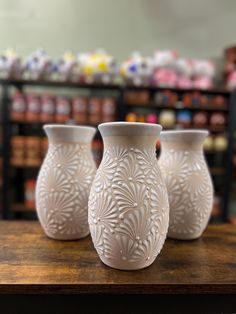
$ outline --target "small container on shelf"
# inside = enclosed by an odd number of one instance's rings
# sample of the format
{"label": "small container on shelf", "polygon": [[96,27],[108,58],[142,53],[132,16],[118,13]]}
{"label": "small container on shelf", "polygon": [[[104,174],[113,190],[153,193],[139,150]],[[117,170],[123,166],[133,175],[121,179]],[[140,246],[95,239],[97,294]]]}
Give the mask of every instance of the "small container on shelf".
{"label": "small container on shelf", "polygon": [[148,115],[147,113],[146,120],[147,123],[152,123],[156,124],[158,120],[157,117],[157,115],[153,113],[149,113]]}
{"label": "small container on shelf", "polygon": [[33,136],[29,136],[25,138],[25,165],[31,167],[36,167],[40,166],[41,162],[41,138],[39,137]]}
{"label": "small container on shelf", "polygon": [[85,97],[81,96],[77,96],[72,99],[72,116],[74,121],[78,124],[86,124],[88,120],[88,99]]}
{"label": "small container on shelf", "polygon": [[40,121],[44,123],[47,123],[54,122],[55,108],[55,102],[53,97],[45,94],[41,96],[41,106]]}
{"label": "small container on shelf", "polygon": [[41,138],[40,148],[41,152],[41,159],[42,161],[45,157],[48,150],[48,139],[46,137],[42,137],[44,138]]}
{"label": "small container on shelf", "polygon": [[203,128],[207,126],[208,118],[208,116],[206,112],[204,111],[200,111],[193,114],[193,126],[199,128]]}
{"label": "small container on shelf", "polygon": [[214,143],[214,150],[217,152],[223,152],[227,150],[228,145],[228,141],[227,137],[223,134],[215,136]]}
{"label": "small container on shelf", "polygon": [[40,121],[40,117],[41,105],[40,100],[38,96],[33,94],[28,94],[26,95],[27,103],[27,108],[25,114],[25,120],[28,122],[38,122]]}
{"label": "small container on shelf", "polygon": [[176,123],[180,126],[184,128],[189,128],[191,124],[192,116],[190,111],[188,110],[180,110],[177,114],[176,119]]}
{"label": "small container on shelf", "polygon": [[170,128],[174,128],[176,123],[176,121],[175,112],[172,110],[162,110],[160,113],[159,118],[159,122],[163,127],[168,129]]}
{"label": "small container on shelf", "polygon": [[214,97],[213,100],[213,104],[215,107],[219,107],[220,108],[225,107],[225,99],[222,95],[218,95]]}
{"label": "small container on shelf", "polygon": [[137,120],[137,114],[133,112],[130,112],[126,114],[125,120],[128,122],[136,122]]}
{"label": "small container on shelf", "polygon": [[192,97],[191,93],[187,93],[183,94],[182,100],[184,107],[189,108],[187,107],[191,107],[192,103]]}
{"label": "small container on shelf", "polygon": [[211,114],[210,119],[210,125],[214,128],[221,128],[223,129],[226,123],[226,118],[225,114],[219,112],[215,112]]}
{"label": "small container on shelf", "polygon": [[63,96],[58,96],[56,99],[56,110],[55,121],[58,123],[64,123],[70,120],[71,108],[70,102],[68,98]]}
{"label": "small container on shelf", "polygon": [[206,152],[210,152],[214,150],[214,139],[212,135],[208,135],[205,140],[203,146],[204,151]]}
{"label": "small container on shelf", "polygon": [[13,95],[12,99],[10,116],[12,121],[20,122],[24,122],[25,120],[26,102],[23,94],[19,92],[17,92]]}
{"label": "small container on shelf", "polygon": [[149,92],[144,90],[145,91],[127,91],[125,94],[125,101],[127,104],[134,105],[147,105],[149,102],[150,101],[150,97]]}
{"label": "small container on shelf", "polygon": [[107,97],[103,99],[102,104],[102,121],[105,122],[110,122],[115,121],[116,117],[116,103],[114,98],[111,97]]}
{"label": "small container on shelf", "polygon": [[137,122],[141,122],[142,123],[146,122],[146,119],[144,114],[139,114],[137,118]]}
{"label": "small container on shelf", "polygon": [[89,124],[94,125],[98,125],[102,120],[102,105],[101,98],[97,97],[92,97],[91,99],[90,97],[88,109],[89,111],[88,120]]}
{"label": "small container on shelf", "polygon": [[204,108],[205,107],[209,106],[209,105],[211,102],[209,98],[210,97],[204,94],[203,94],[201,95],[200,96],[200,106]]}
{"label": "small container on shelf", "polygon": [[192,107],[197,107],[197,109],[200,105],[200,100],[201,96],[199,92],[195,92],[193,93],[192,94]]}
{"label": "small container on shelf", "polygon": [[27,179],[25,182],[24,186],[25,192],[25,206],[30,209],[35,208],[35,194],[36,180],[34,179]]}
{"label": "small container on shelf", "polygon": [[25,150],[25,137],[23,136],[12,136],[11,143],[11,164],[14,166],[24,166]]}

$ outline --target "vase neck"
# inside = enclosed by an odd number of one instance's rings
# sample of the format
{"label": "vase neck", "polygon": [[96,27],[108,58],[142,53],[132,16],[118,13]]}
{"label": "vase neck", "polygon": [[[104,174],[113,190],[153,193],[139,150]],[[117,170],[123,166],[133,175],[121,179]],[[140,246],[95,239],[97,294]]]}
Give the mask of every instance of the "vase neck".
{"label": "vase neck", "polygon": [[63,143],[84,144],[90,144],[95,134],[96,130],[95,128],[91,127],[74,126],[60,125],[45,125],[44,128],[45,131],[49,141],[49,143],[58,143],[65,144]]}
{"label": "vase neck", "polygon": [[141,136],[107,136],[103,138],[104,144],[104,150],[112,146],[118,146],[123,147],[129,149],[133,148],[140,149],[153,149],[155,152],[157,140],[157,136],[147,136],[143,135]]}
{"label": "vase neck", "polygon": [[169,142],[162,141],[161,144],[161,148],[162,152],[167,151],[173,150],[178,151],[199,151],[199,152],[203,151],[203,143],[201,142],[183,142],[167,141]]}

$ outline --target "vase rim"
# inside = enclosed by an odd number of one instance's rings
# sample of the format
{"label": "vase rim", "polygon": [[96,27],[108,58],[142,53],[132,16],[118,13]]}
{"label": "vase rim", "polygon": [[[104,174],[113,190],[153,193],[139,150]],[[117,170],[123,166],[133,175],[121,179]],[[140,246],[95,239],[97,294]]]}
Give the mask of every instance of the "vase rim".
{"label": "vase rim", "polygon": [[96,130],[96,128],[92,126],[73,125],[59,124],[44,124],[43,127],[43,129],[50,129],[48,128],[54,129],[56,128],[61,129],[66,128],[64,129],[69,129],[86,130],[90,131],[92,130]]}
{"label": "vase rim", "polygon": [[191,140],[195,139],[198,140],[202,140],[206,138],[209,134],[209,131],[205,129],[187,129],[183,130],[172,130],[162,131],[160,135],[162,141],[163,140],[179,139],[182,140]]}
{"label": "vase rim", "polygon": [[153,136],[159,136],[160,133],[162,129],[162,126],[158,124],[147,123],[141,122],[123,122],[117,121],[115,122],[110,122],[99,124],[98,128],[102,135],[103,136],[140,136],[144,135]]}
{"label": "vase rim", "polygon": [[94,136],[96,132],[96,128],[95,127],[85,126],[75,125],[53,124],[45,124],[43,127],[50,141],[62,142],[83,143],[88,143],[91,141]]}

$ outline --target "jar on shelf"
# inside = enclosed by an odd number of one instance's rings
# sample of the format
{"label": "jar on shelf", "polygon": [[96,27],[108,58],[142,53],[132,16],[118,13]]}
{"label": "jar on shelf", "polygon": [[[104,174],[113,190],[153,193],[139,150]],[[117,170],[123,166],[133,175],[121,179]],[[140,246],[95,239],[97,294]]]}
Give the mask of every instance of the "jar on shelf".
{"label": "jar on shelf", "polygon": [[72,100],[72,117],[74,121],[78,124],[87,124],[88,117],[87,119],[88,111],[88,102],[87,98],[82,96],[77,96],[79,97],[74,97]]}
{"label": "jar on shelf", "polygon": [[89,124],[94,125],[96,125],[100,123],[101,121],[102,110],[102,106],[101,99],[97,97],[92,97],[91,99],[90,97],[88,109],[89,111],[88,120]]}
{"label": "jar on shelf", "polygon": [[14,166],[24,166],[24,160],[25,142],[25,137],[23,136],[12,136],[11,141],[11,164]]}
{"label": "jar on shelf", "polygon": [[102,121],[105,122],[110,122],[115,121],[116,117],[116,103],[114,98],[111,97],[107,97],[103,99],[102,104]]}
{"label": "jar on shelf", "polygon": [[55,102],[53,97],[49,95],[42,95],[41,98],[41,108],[40,121],[46,123],[50,122],[54,122],[55,116]]}
{"label": "jar on shelf", "polygon": [[16,121],[22,122],[25,120],[26,102],[23,94],[19,92],[17,92],[12,96],[11,110],[10,114],[11,120]]}
{"label": "jar on shelf", "polygon": [[56,100],[56,112],[55,121],[59,123],[64,123],[70,120],[71,108],[70,102],[68,98],[62,96],[58,96]]}
{"label": "jar on shelf", "polygon": [[42,161],[45,157],[48,150],[48,139],[46,137],[42,137],[44,138],[41,138],[41,145],[40,150],[41,148],[41,159]]}
{"label": "jar on shelf", "polygon": [[193,124],[194,126],[199,128],[206,127],[208,119],[207,113],[204,111],[201,111],[194,113],[193,118]]}
{"label": "jar on shelf", "polygon": [[41,153],[40,155],[41,148],[40,143],[41,145],[41,141],[40,137],[32,136],[30,136],[25,138],[25,165],[31,167],[37,167],[41,165]]}
{"label": "jar on shelf", "polygon": [[222,113],[218,112],[214,112],[210,117],[210,125],[213,127],[219,128],[223,128],[225,126],[226,122],[226,116]]}
{"label": "jar on shelf", "polygon": [[31,208],[29,209],[35,208],[35,194],[36,180],[34,179],[27,179],[25,182],[24,188],[25,190],[25,203],[26,207]]}
{"label": "jar on shelf", "polygon": [[128,122],[136,122],[137,120],[137,114],[133,112],[130,112],[126,114],[125,120]]}
{"label": "jar on shelf", "polygon": [[28,94],[26,97],[27,101],[27,107],[25,115],[25,120],[28,122],[39,122],[40,120],[40,113],[41,109],[40,98],[36,95],[32,94]]}

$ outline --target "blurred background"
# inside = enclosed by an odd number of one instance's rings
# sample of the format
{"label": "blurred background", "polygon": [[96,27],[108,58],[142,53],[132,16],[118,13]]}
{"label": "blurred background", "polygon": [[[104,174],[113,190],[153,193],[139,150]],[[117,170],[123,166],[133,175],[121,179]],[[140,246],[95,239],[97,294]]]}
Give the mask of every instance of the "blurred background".
{"label": "blurred background", "polygon": [[[1,198],[0,216],[4,219],[36,219],[34,193],[37,174],[47,150],[47,141],[41,126],[46,123],[64,123],[97,126],[100,122],[117,121],[136,121],[162,124],[165,129],[203,128],[209,130],[210,134],[204,144],[204,151],[214,183],[215,195],[211,223],[226,221],[236,224],[236,154],[235,143],[236,93],[236,45],[235,28],[236,2],[232,0],[225,1],[215,0],[204,1],[182,0],[118,0],[60,0],[54,1],[0,0],[0,57],[1,151]],[[102,157],[103,145],[98,132],[92,146],[94,157],[98,166]],[[161,145],[157,142],[157,157]]]}

